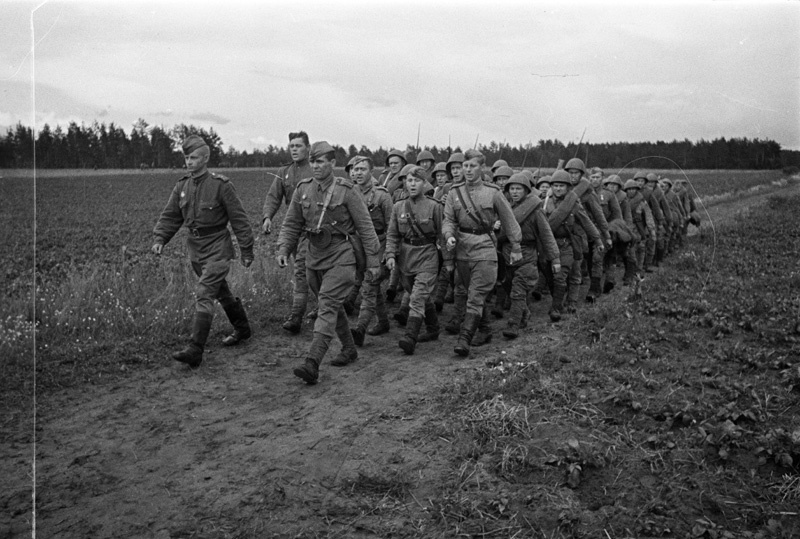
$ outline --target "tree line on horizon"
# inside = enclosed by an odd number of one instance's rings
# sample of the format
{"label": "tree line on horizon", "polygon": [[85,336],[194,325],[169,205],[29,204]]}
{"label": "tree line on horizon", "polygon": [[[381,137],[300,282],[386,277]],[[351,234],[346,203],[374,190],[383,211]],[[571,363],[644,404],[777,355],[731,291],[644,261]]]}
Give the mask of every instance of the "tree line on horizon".
{"label": "tree line on horizon", "polygon": [[[118,125],[94,122],[89,126],[71,121],[65,130],[60,125],[53,129],[46,123],[34,139],[33,129],[19,123],[0,138],[0,168],[33,168],[35,148],[36,167],[52,169],[121,169],[182,168],[184,164],[179,142],[190,134],[197,134],[207,142],[211,150],[209,165],[213,168],[240,167],[277,167],[292,162],[287,146],[270,145],[263,149],[239,151],[231,146],[225,151],[222,139],[212,128],[208,130],[193,125],[179,124],[169,129],[139,119],[128,133]],[[768,139],[728,138],[723,137],[712,140],[655,142],[567,143],[549,139],[517,146],[493,141],[477,146],[490,164],[502,158],[512,167],[555,168],[560,160],[577,156],[583,159],[587,165],[618,169],[628,166],[635,168],[734,169],[777,169],[800,164],[800,152],[782,150],[779,143]],[[335,144],[337,163],[342,166],[354,155],[370,155],[377,166],[382,167],[390,149],[381,147],[376,150],[352,144],[346,148]],[[407,144],[403,149],[411,162],[422,149],[429,150],[437,161],[446,161],[451,153],[464,151],[459,147],[430,147],[418,148]]]}

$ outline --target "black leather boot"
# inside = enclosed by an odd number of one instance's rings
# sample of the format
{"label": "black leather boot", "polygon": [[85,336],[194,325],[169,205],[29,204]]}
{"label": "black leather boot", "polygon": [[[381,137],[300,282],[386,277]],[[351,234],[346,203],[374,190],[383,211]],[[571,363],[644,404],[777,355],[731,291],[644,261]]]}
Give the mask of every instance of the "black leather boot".
{"label": "black leather boot", "polygon": [[233,346],[251,337],[251,330],[246,313],[239,297],[222,304],[224,310],[234,329],[233,333],[223,338],[222,343],[225,346]]}
{"label": "black leather boot", "polygon": [[208,337],[213,319],[213,315],[209,313],[195,313],[193,324],[192,336],[189,345],[182,350],[172,354],[172,358],[177,361],[187,364],[192,368],[197,368],[202,362],[203,350]]}

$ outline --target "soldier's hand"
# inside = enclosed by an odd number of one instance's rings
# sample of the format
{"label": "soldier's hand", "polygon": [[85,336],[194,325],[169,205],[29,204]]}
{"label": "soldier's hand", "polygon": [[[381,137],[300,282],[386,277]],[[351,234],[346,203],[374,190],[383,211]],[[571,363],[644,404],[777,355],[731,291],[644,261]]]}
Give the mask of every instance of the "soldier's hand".
{"label": "soldier's hand", "polygon": [[509,264],[514,265],[522,260],[523,256],[521,252],[516,252],[512,251],[510,254],[509,259]]}
{"label": "soldier's hand", "polygon": [[447,251],[451,251],[455,248],[456,244],[456,240],[455,237],[451,237],[447,239],[446,246]]}
{"label": "soldier's hand", "polygon": [[612,247],[613,243],[613,240],[609,238],[609,239],[606,240],[606,243],[609,248]]}
{"label": "soldier's hand", "polygon": [[597,252],[601,254],[605,252],[605,247],[602,243],[598,243],[597,242],[596,247]]}
{"label": "soldier's hand", "polygon": [[163,244],[159,243],[154,243],[154,244],[151,249],[152,253],[156,255],[161,255],[163,247]]}
{"label": "soldier's hand", "polygon": [[284,268],[288,265],[288,257],[285,255],[278,255],[276,259],[279,266],[279,267]]}
{"label": "soldier's hand", "polygon": [[371,267],[367,269],[365,277],[366,282],[370,283],[375,282],[380,278],[381,272],[381,267]]}
{"label": "soldier's hand", "polygon": [[251,258],[247,257],[243,257],[241,260],[242,265],[246,268],[249,268],[252,264],[254,260]]}
{"label": "soldier's hand", "polygon": [[497,220],[494,224],[494,230],[496,231],[500,230],[500,229],[502,225],[500,220]]}
{"label": "soldier's hand", "polygon": [[271,232],[271,219],[269,218],[265,218],[262,225],[262,230],[263,234],[270,234]]}
{"label": "soldier's hand", "polygon": [[556,274],[560,273],[561,269],[561,265],[560,262],[556,261],[555,261],[551,263],[553,273]]}
{"label": "soldier's hand", "polygon": [[454,271],[454,263],[452,262],[448,263],[445,263],[444,265],[444,269],[449,273],[447,274],[452,274]]}
{"label": "soldier's hand", "polygon": [[395,265],[395,260],[392,256],[392,258],[387,258],[385,264],[386,267],[390,272],[394,270],[396,263]]}

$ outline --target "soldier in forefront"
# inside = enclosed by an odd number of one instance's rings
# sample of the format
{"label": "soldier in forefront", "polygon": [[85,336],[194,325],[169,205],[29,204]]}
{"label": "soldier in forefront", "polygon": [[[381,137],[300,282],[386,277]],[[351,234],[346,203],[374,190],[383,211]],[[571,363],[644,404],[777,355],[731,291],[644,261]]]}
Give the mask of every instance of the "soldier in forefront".
{"label": "soldier in forefront", "polygon": [[318,300],[318,315],[315,321],[313,338],[303,364],[293,370],[294,374],[310,385],[317,383],[320,364],[325,355],[334,336],[338,336],[342,344],[341,351],[330,364],[334,366],[344,366],[356,360],[358,355],[345,311],[342,304],[353,286],[358,260],[365,266],[365,279],[369,282],[379,277],[379,242],[365,202],[350,179],[334,177],[335,155],[334,147],[321,140],[311,146],[310,155],[313,177],[298,183],[279,234],[277,261],[280,267],[285,267],[302,234],[307,232],[309,244],[306,259],[306,273],[309,286]]}
{"label": "soldier in forefront", "polygon": [[483,181],[485,157],[477,150],[467,150],[463,167],[464,181],[453,185],[447,196],[443,229],[447,251],[453,252],[455,261],[444,260],[449,272],[457,266],[457,278],[467,291],[466,313],[454,351],[460,356],[468,357],[473,337],[482,321],[488,325],[488,314],[485,302],[486,297],[493,288],[497,277],[497,253],[494,223],[499,220],[510,244],[509,263],[514,264],[523,259],[520,245],[521,232],[508,202],[497,186]]}
{"label": "soldier in forefront", "polygon": [[247,268],[252,264],[254,239],[248,216],[232,184],[226,177],[212,173],[207,168],[210,152],[209,147],[201,137],[192,134],[184,141],[182,146],[188,173],[177,182],[154,229],[155,242],[152,247],[153,254],[160,255],[164,247],[183,225],[188,229],[187,246],[192,267],[199,279],[196,289],[195,311],[190,342],[184,349],[172,354],[173,359],[195,368],[201,364],[204,349],[213,320],[215,301],[219,301],[234,328],[234,332],[222,340],[225,346],[234,345],[252,336],[246,313],[240,299],[233,296],[226,279],[230,269],[230,262],[236,256],[228,228],[229,222],[240,247],[242,264]]}
{"label": "soldier in forefront", "polygon": [[[308,135],[303,131],[289,133],[289,151],[293,162],[280,169],[268,192],[264,204],[263,210],[262,233],[267,234],[271,233],[272,220],[282,204],[290,205],[294,191],[299,182],[312,177],[312,172],[308,157],[310,145]],[[305,260],[308,244],[304,234],[298,243],[297,249],[293,253],[294,259],[292,307],[289,316],[282,326],[286,330],[293,334],[300,333],[308,299],[308,286],[305,269]]]}

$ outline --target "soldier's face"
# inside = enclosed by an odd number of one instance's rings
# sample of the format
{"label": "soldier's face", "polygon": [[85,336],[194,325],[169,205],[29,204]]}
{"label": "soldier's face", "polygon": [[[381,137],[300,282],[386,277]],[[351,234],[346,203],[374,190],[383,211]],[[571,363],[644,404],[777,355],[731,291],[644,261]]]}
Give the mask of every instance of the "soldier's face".
{"label": "soldier's face", "polygon": [[335,159],[329,161],[325,156],[321,156],[311,161],[311,166],[314,177],[317,180],[325,178],[331,174],[335,165]]}
{"label": "soldier's face", "polygon": [[402,159],[396,156],[389,157],[388,164],[391,172],[395,174],[399,172],[404,165]]}
{"label": "soldier's face", "polygon": [[464,177],[467,181],[472,182],[480,180],[482,176],[482,166],[476,159],[472,159],[464,162],[462,168]]}
{"label": "soldier's face", "polygon": [[514,184],[509,186],[508,190],[510,195],[513,202],[517,202],[523,199],[525,195],[525,189],[523,186]]}
{"label": "soldier's face", "polygon": [[423,181],[419,178],[413,175],[408,175],[405,179],[406,188],[411,198],[416,198],[421,192]]}
{"label": "soldier's face", "polygon": [[360,185],[365,185],[372,180],[371,171],[367,162],[365,160],[354,165],[351,170],[351,177]]}
{"label": "soldier's face", "polygon": [[591,174],[589,178],[591,183],[592,187],[597,188],[602,185],[603,175],[601,172],[596,172],[598,173]]}
{"label": "soldier's face", "polygon": [[619,190],[620,189],[619,185],[611,183],[610,183],[606,185],[606,188],[610,190],[613,193],[617,193]]}
{"label": "soldier's face", "polygon": [[455,182],[459,181],[462,176],[462,163],[452,163],[450,168],[450,172]]}
{"label": "soldier's face", "polygon": [[632,188],[630,188],[625,190],[627,197],[632,199],[633,198],[635,197],[638,192],[638,189]]}
{"label": "soldier's face", "polygon": [[296,162],[302,161],[307,159],[309,151],[309,146],[305,144],[304,140],[301,138],[296,138],[289,141],[289,150],[292,160]]}
{"label": "soldier's face", "polygon": [[499,176],[495,178],[495,182],[499,187],[503,188],[506,184],[508,181],[509,177],[507,176]]}
{"label": "soldier's face", "polygon": [[574,185],[578,184],[583,174],[580,170],[576,169],[569,169],[568,172],[570,175],[571,180],[573,185]]}
{"label": "soldier's face", "polygon": [[441,172],[441,171],[436,173],[435,178],[437,186],[440,187],[444,186],[448,179],[447,173],[445,172]]}
{"label": "soldier's face", "polygon": [[425,169],[427,171],[431,169],[434,165],[434,161],[425,159],[427,160],[422,160],[418,165]]}
{"label": "soldier's face", "polygon": [[208,152],[202,148],[198,148],[190,154],[185,156],[185,161],[187,169],[190,173],[196,173],[202,171],[207,165],[209,158]]}
{"label": "soldier's face", "polygon": [[645,185],[645,179],[640,177],[634,180],[639,184],[640,188],[643,188]]}
{"label": "soldier's face", "polygon": [[547,191],[550,189],[550,183],[546,182],[545,182],[540,183],[538,187],[543,199],[545,195],[546,196]]}
{"label": "soldier's face", "polygon": [[568,190],[568,185],[564,183],[553,183],[552,186],[553,195],[557,198],[563,198],[566,194]]}

